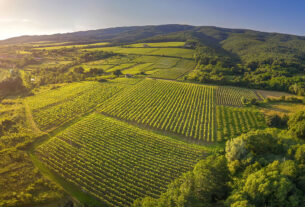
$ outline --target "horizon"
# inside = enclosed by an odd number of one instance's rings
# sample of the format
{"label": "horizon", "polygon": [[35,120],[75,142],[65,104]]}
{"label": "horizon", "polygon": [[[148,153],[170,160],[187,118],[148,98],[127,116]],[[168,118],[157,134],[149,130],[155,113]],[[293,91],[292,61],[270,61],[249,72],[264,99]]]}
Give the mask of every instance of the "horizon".
{"label": "horizon", "polygon": [[0,31],[0,40],[27,35],[45,35],[102,29],[117,27],[174,24],[184,24],[196,26],[211,26],[234,29],[246,29],[265,32],[289,34],[301,36],[305,36],[305,29],[303,25],[305,2],[299,2],[271,1],[267,2],[260,0],[253,2],[244,2],[241,0],[235,0],[228,2],[221,0],[217,0],[212,2],[206,1],[192,0],[187,2],[171,0],[164,1],[158,0],[153,2],[136,0],[127,3],[121,0],[114,1],[106,0],[90,0],[86,1],[60,0],[49,1],[29,0],[1,0],[0,5],[1,10],[0,17],[0,28],[6,28]]}
{"label": "horizon", "polygon": [[166,24],[158,24],[152,25],[154,24],[135,25],[121,26],[113,27],[99,28],[95,29],[83,30],[63,32],[54,33],[42,34],[37,34],[23,35],[8,37],[10,38],[0,39],[0,41],[10,40],[9,39],[22,37],[27,36],[40,36],[49,35],[66,34],[73,33],[90,31],[108,29],[114,28],[133,27],[139,27],[152,26],[171,25],[184,25],[198,27],[213,27],[225,29],[229,29],[238,30],[240,29],[245,30],[249,30],[259,32],[272,33],[288,35],[292,35],[301,37],[305,37],[305,33],[304,35],[300,35],[291,33],[287,33],[272,31],[268,31],[258,30],[247,28],[237,28],[231,27],[233,28],[227,27],[223,27],[211,25],[200,25],[182,24],[173,24],[170,23]]}

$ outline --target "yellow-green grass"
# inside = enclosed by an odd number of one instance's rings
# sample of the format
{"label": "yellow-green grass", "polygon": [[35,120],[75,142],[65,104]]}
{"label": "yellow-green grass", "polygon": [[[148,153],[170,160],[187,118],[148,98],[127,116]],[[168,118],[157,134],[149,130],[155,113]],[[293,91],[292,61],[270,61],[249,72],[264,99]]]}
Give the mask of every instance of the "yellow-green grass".
{"label": "yellow-green grass", "polygon": [[108,72],[112,72],[118,70],[123,70],[131,67],[137,64],[138,63],[122,63],[124,64],[117,65],[113,67],[111,67],[111,68],[106,71]]}
{"label": "yellow-green grass", "polygon": [[5,69],[1,69],[0,67],[0,81],[1,81],[8,77],[9,75],[9,71]]}
{"label": "yellow-green grass", "polygon": [[150,69],[149,65],[150,66],[154,63],[141,63],[143,64],[138,64],[127,69],[122,72],[125,74],[138,74],[142,72],[145,72],[146,70],[150,70]]}
{"label": "yellow-green grass", "polygon": [[51,68],[54,67],[63,67],[61,66],[66,65],[72,63],[72,61],[66,60],[61,60],[57,61],[52,60],[48,61],[45,61],[40,64],[30,65],[29,65],[24,68],[29,70],[36,69]]}
{"label": "yellow-green grass", "polygon": [[157,43],[141,43],[126,45],[126,47],[134,47],[138,48],[145,47],[167,47],[165,48],[170,47],[181,47],[185,45],[185,42],[159,42]]}
{"label": "yellow-green grass", "polygon": [[66,49],[77,48],[92,47],[97,46],[101,46],[109,44],[110,43],[104,42],[100,43],[86,44],[70,45],[64,45],[54,46],[50,45],[52,46],[47,46],[45,47],[41,45],[38,47],[37,47],[33,49],[40,50],[56,50],[66,48]]}
{"label": "yellow-green grass", "polygon": [[113,65],[99,64],[95,64],[85,63],[83,64],[77,65],[70,68],[70,71],[72,71],[76,68],[78,67],[82,67],[84,70],[84,72],[87,72],[94,68],[97,69],[101,69],[105,71],[113,67]]}
{"label": "yellow-green grass", "polygon": [[305,104],[301,103],[297,103],[281,102],[276,102],[274,103],[269,103],[265,104],[265,106],[261,108],[261,112],[262,112],[267,115],[274,115],[276,114],[282,116],[286,114],[287,115],[300,111],[305,110]]}
{"label": "yellow-green grass", "polygon": [[293,96],[293,94],[288,94],[290,93],[276,91],[262,90],[256,90],[258,93],[262,95],[262,97],[267,98],[278,98],[282,96]]}
{"label": "yellow-green grass", "polygon": [[123,84],[133,85],[138,83],[144,79],[140,78],[127,78],[123,77],[125,78],[117,78],[109,80],[111,82]]}

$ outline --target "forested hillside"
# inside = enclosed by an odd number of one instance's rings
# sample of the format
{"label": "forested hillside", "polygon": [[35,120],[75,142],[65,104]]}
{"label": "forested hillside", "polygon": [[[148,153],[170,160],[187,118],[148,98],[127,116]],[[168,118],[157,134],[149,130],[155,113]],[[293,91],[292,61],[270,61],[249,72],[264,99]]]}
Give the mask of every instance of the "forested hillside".
{"label": "forested hillside", "polygon": [[145,26],[113,28],[80,32],[61,34],[38,36],[26,36],[8,39],[0,42],[0,44],[11,44],[44,41],[66,42],[67,45],[75,44],[75,42],[91,42],[106,41],[113,45],[140,42],[187,41],[185,47],[197,49],[194,55],[197,65],[196,70],[186,76],[184,80],[206,83],[212,83],[230,85],[235,85],[256,88],[270,89],[284,91],[288,91],[298,94],[304,94],[305,90],[305,37],[285,34],[263,32],[241,29],[229,29],[206,26],[170,25],[161,25],[157,26]]}

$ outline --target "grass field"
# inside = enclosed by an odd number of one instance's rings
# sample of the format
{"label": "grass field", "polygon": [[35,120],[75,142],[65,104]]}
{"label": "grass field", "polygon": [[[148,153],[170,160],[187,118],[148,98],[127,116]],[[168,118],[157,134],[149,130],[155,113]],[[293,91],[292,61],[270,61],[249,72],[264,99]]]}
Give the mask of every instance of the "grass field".
{"label": "grass field", "polygon": [[34,120],[38,126],[42,131],[48,130],[58,126],[73,118],[90,110],[91,110],[116,93],[124,87],[123,85],[112,83],[84,82],[80,83],[70,84],[69,85],[43,93],[37,95],[29,98],[26,101],[30,108],[32,112]]}
{"label": "grass field", "polygon": [[127,69],[122,72],[125,74],[138,74],[142,72],[144,72],[148,70],[151,70],[151,67],[149,67],[153,65],[153,63],[140,63],[142,64],[138,64]]}
{"label": "grass field", "polygon": [[[103,46],[108,44],[110,43],[104,42],[100,43],[87,44],[73,45],[65,45],[67,46],[63,45],[57,44],[56,43],[47,45],[42,44],[38,44],[35,49],[38,50],[54,50],[63,49],[80,48],[90,47],[99,46]],[[55,44],[57,46],[52,46]]]}
{"label": "grass field", "polygon": [[36,153],[41,160],[50,168],[70,182],[81,188],[83,192],[89,193],[100,199],[104,203],[108,206],[129,206],[135,199],[147,196],[157,197],[166,190],[167,186],[174,178],[191,169],[194,164],[202,157],[204,152],[201,147],[184,143],[167,137],[143,130],[138,128],[102,115],[94,113],[75,124],[37,148]]}

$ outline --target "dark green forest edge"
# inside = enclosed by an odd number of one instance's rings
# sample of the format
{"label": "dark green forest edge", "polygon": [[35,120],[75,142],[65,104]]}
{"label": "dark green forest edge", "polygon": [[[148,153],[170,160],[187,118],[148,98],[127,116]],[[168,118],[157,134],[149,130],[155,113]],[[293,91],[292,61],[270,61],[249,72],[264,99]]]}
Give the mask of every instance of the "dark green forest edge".
{"label": "dark green forest edge", "polygon": [[[27,43],[42,41],[51,41],[68,45],[87,44],[101,42],[108,42],[108,46],[121,46],[126,44],[180,41],[187,43],[182,47],[196,50],[192,58],[180,58],[194,60],[196,64],[194,69],[181,77],[179,81],[186,82],[236,86],[255,89],[264,89],[288,92],[299,96],[296,98],[268,99],[264,101],[243,99],[243,104],[249,107],[263,107],[273,102],[296,103],[304,103],[305,87],[305,37],[240,29],[228,29],[213,27],[197,27],[185,25],[162,25],[160,26],[130,27],[116,28],[66,34],[39,36],[28,36],[13,38],[0,42],[3,46],[2,50],[21,50],[28,51],[31,47]],[[286,116],[275,115],[266,117],[268,128],[245,133],[221,143],[225,147],[209,152],[207,157],[199,161],[193,169],[172,181],[167,190],[158,198],[145,197],[134,202],[134,207],[203,206],[231,206],[236,207],[269,206],[305,206],[305,110]],[[103,51],[82,53],[72,47],[48,51],[44,50],[31,51],[31,55],[17,55],[1,59],[0,68],[13,68],[8,76],[0,82],[0,91],[1,107],[10,109],[1,111],[0,128],[0,186],[9,186],[10,189],[1,189],[0,206],[42,206],[46,204],[52,206],[98,206],[98,204],[90,204],[90,196],[83,192],[72,194],[68,190],[57,185],[58,181],[48,178],[48,173],[40,171],[43,167],[35,166],[31,159],[33,147],[48,135],[52,136],[58,131],[65,130],[66,125],[47,133],[35,128],[28,106],[24,105],[22,99],[33,96],[38,88],[50,86],[53,91],[57,86],[49,85],[92,80],[102,82],[106,82],[122,75],[120,70],[109,72],[93,68],[87,71],[77,65],[92,61],[110,58],[126,58],[126,55]],[[70,63],[24,73],[22,69],[29,65],[38,64],[42,59],[55,56],[65,56],[73,59]],[[147,74],[139,73],[137,78],[145,78]],[[32,77],[38,77],[33,83]],[[90,44],[84,49],[91,49]]]}

